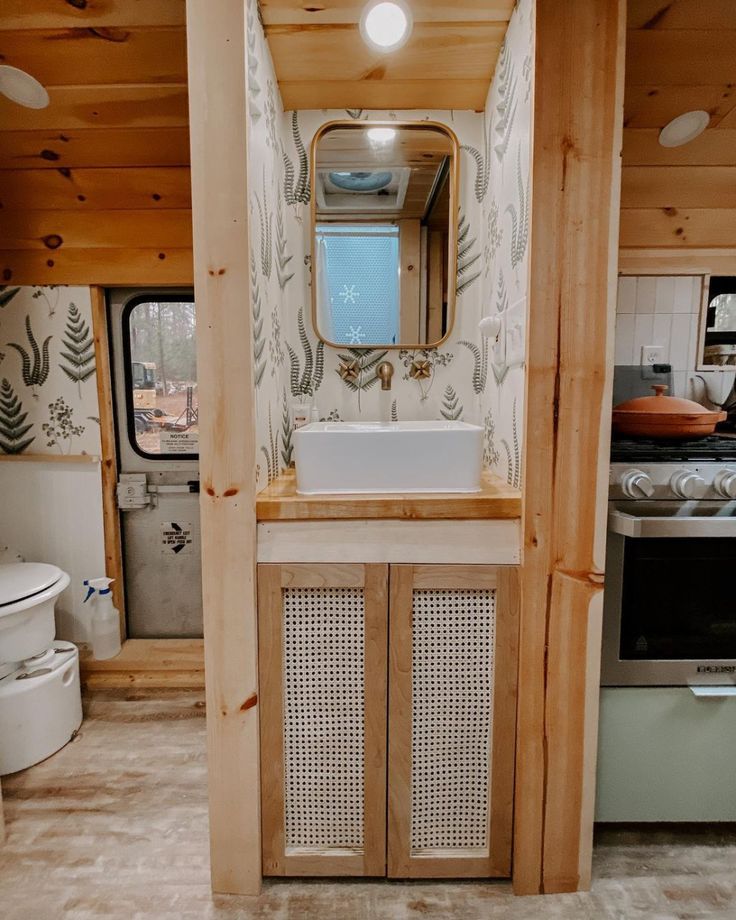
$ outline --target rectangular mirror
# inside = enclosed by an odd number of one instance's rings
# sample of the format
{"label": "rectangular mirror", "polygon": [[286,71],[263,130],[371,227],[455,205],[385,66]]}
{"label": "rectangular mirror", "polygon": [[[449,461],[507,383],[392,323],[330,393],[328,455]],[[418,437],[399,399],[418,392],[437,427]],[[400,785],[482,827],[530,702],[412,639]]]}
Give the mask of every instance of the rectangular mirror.
{"label": "rectangular mirror", "polygon": [[453,132],[435,122],[344,122],[329,122],[317,132],[312,145],[312,297],[314,327],[321,340],[333,346],[412,348],[437,346],[449,335],[454,321],[457,248],[458,143]]}

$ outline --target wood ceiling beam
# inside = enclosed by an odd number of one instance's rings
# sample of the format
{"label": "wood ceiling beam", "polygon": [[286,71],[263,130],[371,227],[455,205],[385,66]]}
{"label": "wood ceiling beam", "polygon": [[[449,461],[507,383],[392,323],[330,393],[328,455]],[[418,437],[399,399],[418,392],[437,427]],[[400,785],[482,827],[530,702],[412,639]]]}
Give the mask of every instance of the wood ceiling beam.
{"label": "wood ceiling beam", "polygon": [[88,286],[95,283],[104,286],[130,285],[167,286],[191,285],[193,281],[192,251],[190,247],[185,249],[106,249],[102,248],[62,249],[52,253],[36,251],[0,250],[0,276],[2,283],[34,286],[59,284]]}
{"label": "wood ceiling beam", "polygon": [[0,22],[0,31],[27,29],[58,29],[78,27],[93,28],[116,27],[181,26],[185,25],[185,0],[87,0],[83,3],[61,2],[51,3],[47,0],[3,0]]}
{"label": "wood ceiling beam", "polygon": [[[672,119],[686,111],[702,108],[711,114],[710,127],[722,126],[729,127],[724,122],[728,115],[736,110],[736,87],[733,82],[720,84],[701,84],[686,86],[627,85],[625,94],[624,123],[627,128],[661,128]],[[709,76],[704,72],[703,77]]]}
{"label": "wood ceiling beam", "polygon": [[659,129],[625,129],[624,134],[623,150],[624,166],[736,166],[736,130],[719,127],[715,130],[710,129],[684,146],[667,148],[659,143]]}
{"label": "wood ceiling beam", "polygon": [[736,29],[736,4],[731,0],[629,0],[627,25],[631,29],[644,29],[659,30],[682,29],[697,31],[704,29]]}
{"label": "wood ceiling beam", "polygon": [[189,164],[189,136],[187,127],[116,128],[102,126],[98,128],[30,131],[3,131],[0,135],[0,169],[47,169],[93,167],[185,166]]}
{"label": "wood ceiling beam", "polygon": [[187,209],[156,210],[148,208],[143,210],[72,211],[68,210],[0,210],[0,250],[40,250],[49,254],[64,248],[158,248],[192,248],[191,210]]}
{"label": "wood ceiling beam", "polygon": [[[316,2],[309,0],[261,0],[260,5],[264,23],[268,26],[276,24],[315,24],[358,23],[366,0],[323,0]],[[454,3],[443,0],[411,0],[412,14],[415,22],[449,22],[466,21],[507,23],[513,10],[515,0],[458,0]]]}
{"label": "wood ceiling beam", "polygon": [[183,27],[147,27],[142,29],[126,28],[107,29],[79,28],[60,30],[0,31],[0,58],[4,63],[27,71],[46,86],[181,83],[186,83],[186,35]]}
{"label": "wood ceiling beam", "polygon": [[154,86],[73,86],[49,87],[50,105],[44,109],[34,110],[15,105],[4,97],[0,97],[0,123],[5,131],[24,130],[58,130],[63,132],[81,128],[116,127],[186,127],[188,123],[186,83]]}
{"label": "wood ceiling beam", "polygon": [[5,210],[72,210],[89,211],[152,208],[156,209],[187,208],[191,205],[190,175],[188,167],[137,167],[119,170],[114,168],[17,170],[12,173],[13,182],[5,182],[0,194],[0,203]]}
{"label": "wood ceiling beam", "polygon": [[287,81],[278,83],[285,110],[323,108],[401,109],[464,109],[483,110],[489,87],[489,78],[456,80],[444,79],[440,80],[430,79],[379,81]]}

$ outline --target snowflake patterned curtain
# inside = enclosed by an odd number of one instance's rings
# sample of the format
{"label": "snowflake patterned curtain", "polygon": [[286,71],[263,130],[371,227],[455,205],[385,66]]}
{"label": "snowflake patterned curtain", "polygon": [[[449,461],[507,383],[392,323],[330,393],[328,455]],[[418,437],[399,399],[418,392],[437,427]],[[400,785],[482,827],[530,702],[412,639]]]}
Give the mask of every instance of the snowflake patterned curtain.
{"label": "snowflake patterned curtain", "polygon": [[399,335],[399,228],[390,224],[380,225],[350,225],[324,224],[317,227],[317,241],[327,283],[319,286],[320,299],[327,297],[329,301],[329,310],[321,302],[318,307],[319,315],[329,312],[335,342],[357,346],[365,344],[396,343]]}

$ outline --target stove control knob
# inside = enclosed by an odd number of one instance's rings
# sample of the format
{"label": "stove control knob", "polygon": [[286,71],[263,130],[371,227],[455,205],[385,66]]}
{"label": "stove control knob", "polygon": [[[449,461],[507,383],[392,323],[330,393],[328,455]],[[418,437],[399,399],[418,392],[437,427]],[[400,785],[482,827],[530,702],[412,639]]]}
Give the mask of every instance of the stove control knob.
{"label": "stove control knob", "polygon": [[729,469],[725,469],[718,472],[714,479],[714,487],[719,496],[731,500],[736,498],[736,470]]}
{"label": "stove control knob", "polygon": [[707,485],[705,480],[695,472],[687,470],[681,470],[673,474],[670,480],[670,485],[673,492],[678,498],[686,500],[699,499],[703,498],[707,490]]}
{"label": "stove control knob", "polygon": [[630,470],[623,474],[621,481],[622,490],[627,497],[634,499],[651,498],[654,493],[654,485],[649,475],[642,471],[634,469]]}

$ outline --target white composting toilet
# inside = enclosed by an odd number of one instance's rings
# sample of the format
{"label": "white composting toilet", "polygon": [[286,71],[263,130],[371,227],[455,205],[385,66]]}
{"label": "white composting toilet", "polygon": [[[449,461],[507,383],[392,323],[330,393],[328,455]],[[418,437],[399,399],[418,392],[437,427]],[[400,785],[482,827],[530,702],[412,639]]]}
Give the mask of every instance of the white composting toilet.
{"label": "white composting toilet", "polygon": [[81,725],[82,717],[78,650],[73,644],[55,640],[54,608],[58,596],[70,583],[69,575],[56,566],[42,563],[15,562],[0,565],[0,776],[24,769],[47,758],[66,744]]}

